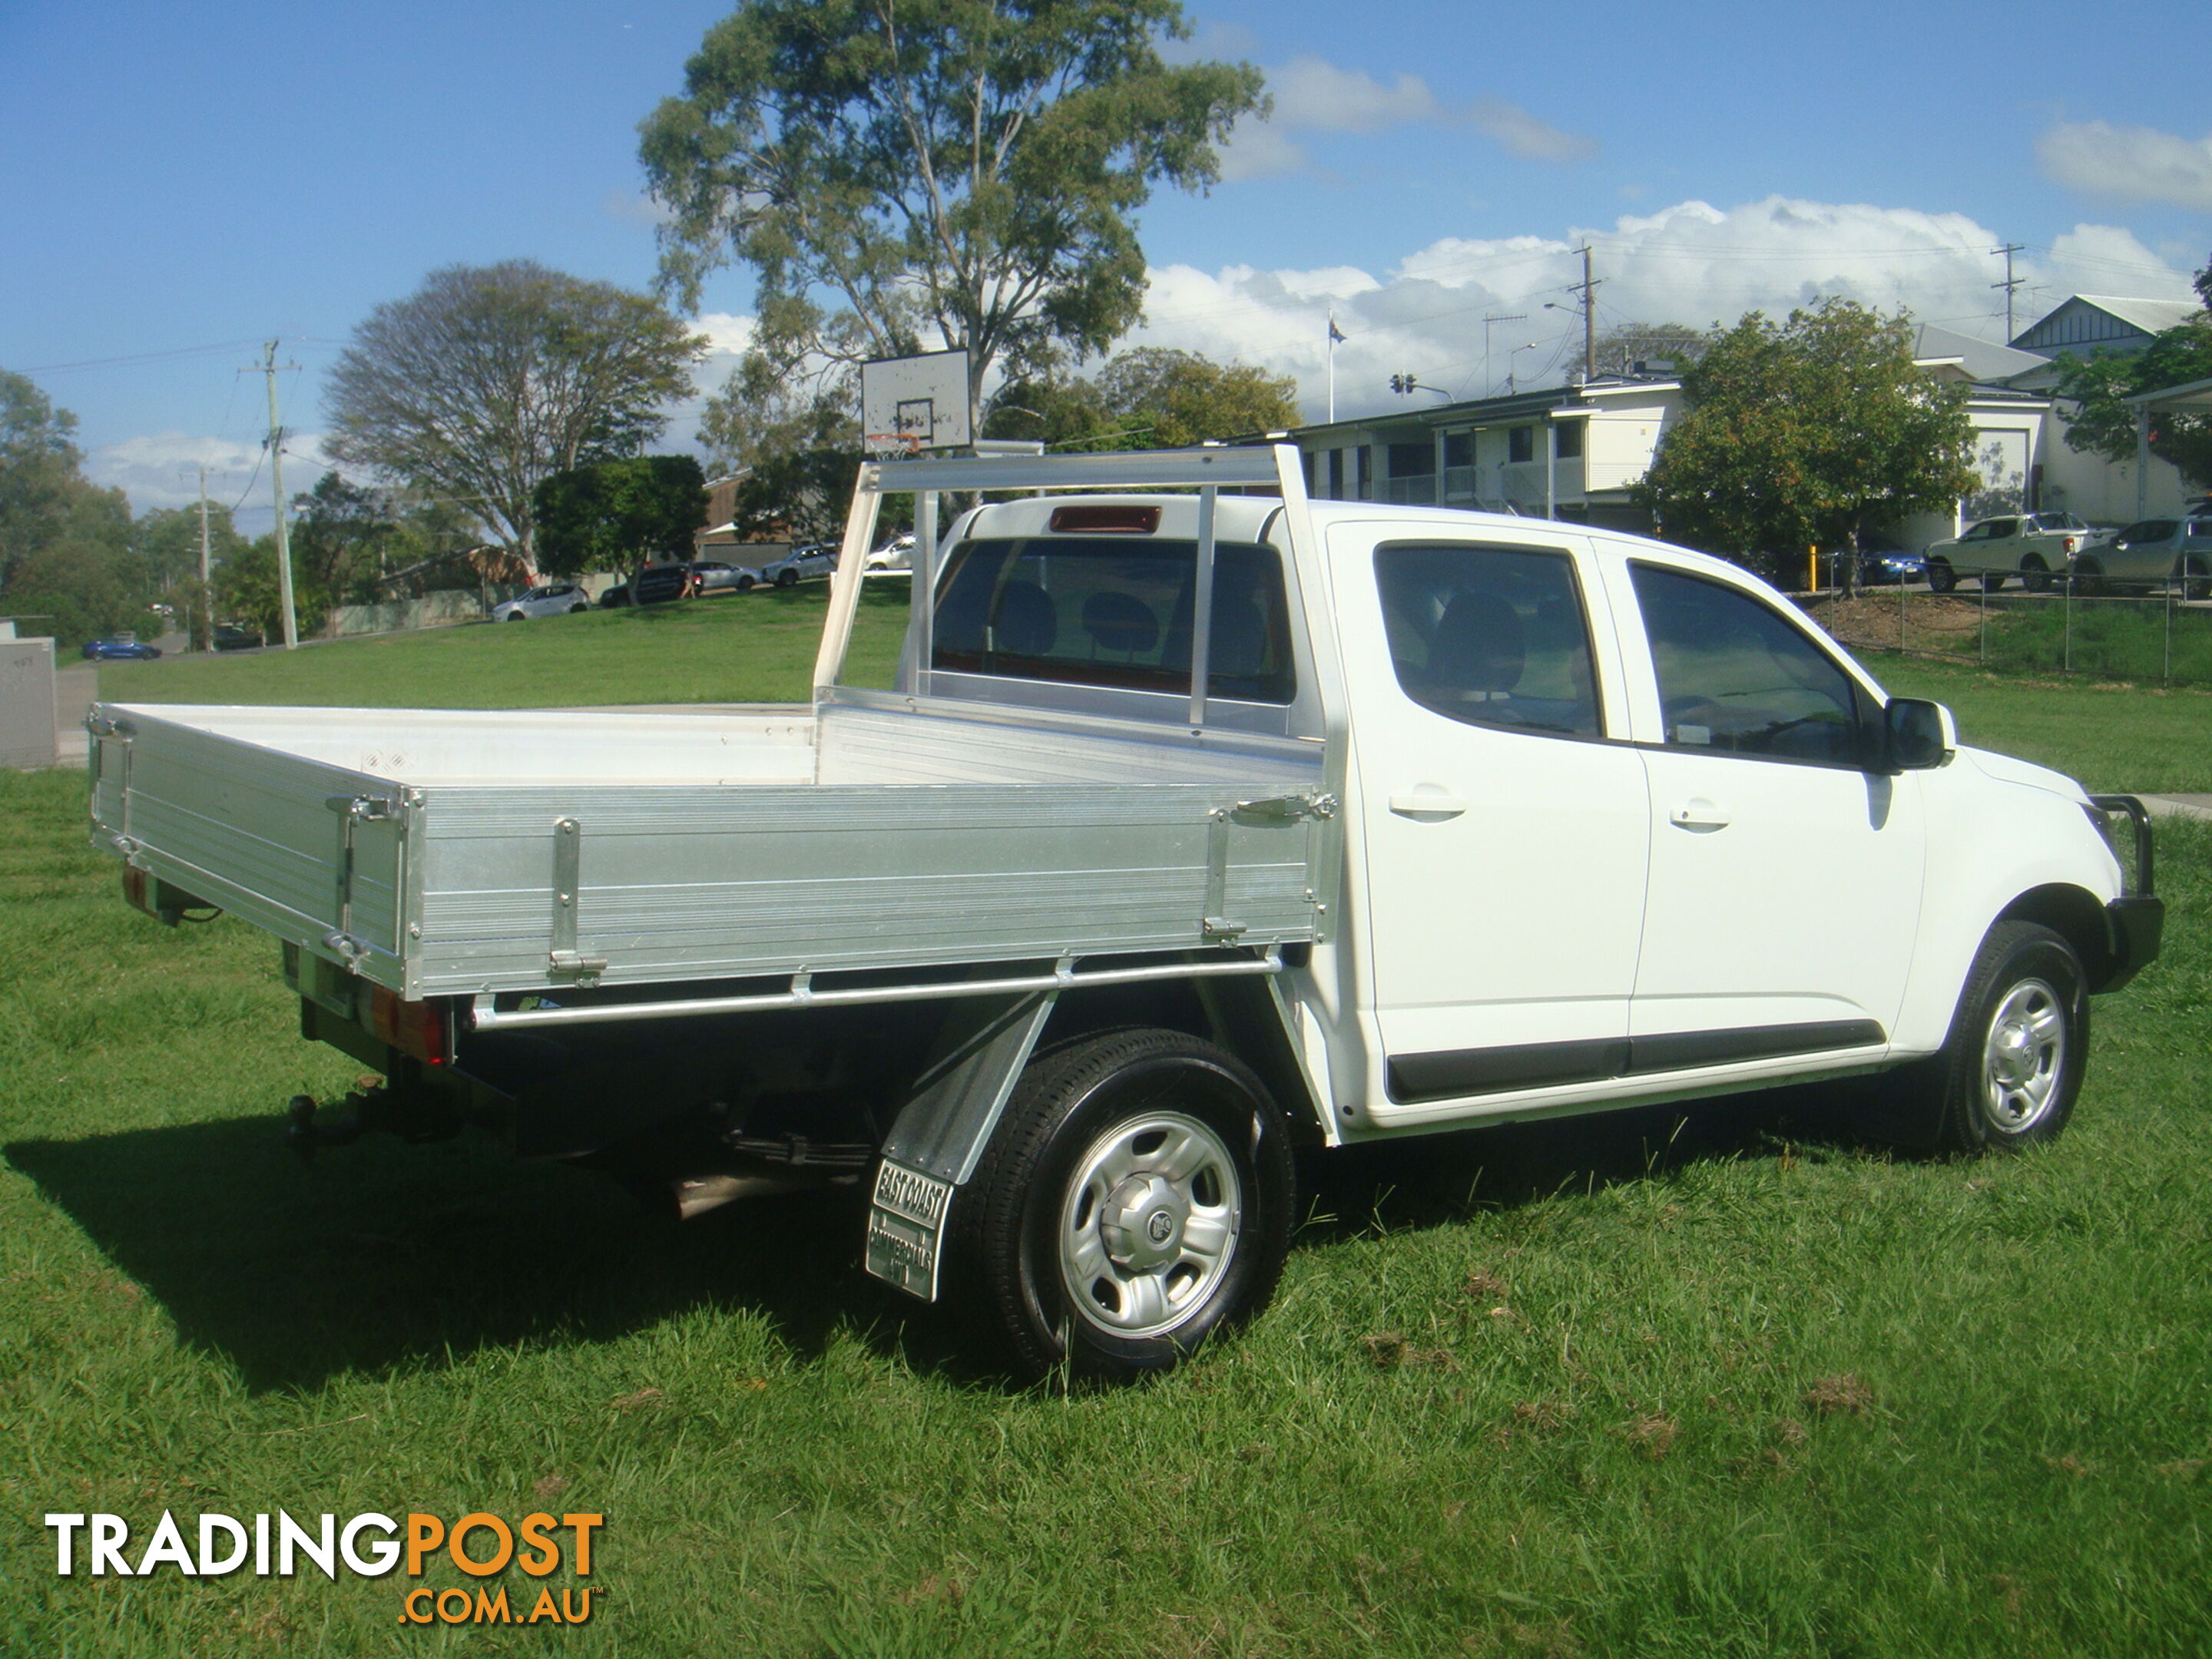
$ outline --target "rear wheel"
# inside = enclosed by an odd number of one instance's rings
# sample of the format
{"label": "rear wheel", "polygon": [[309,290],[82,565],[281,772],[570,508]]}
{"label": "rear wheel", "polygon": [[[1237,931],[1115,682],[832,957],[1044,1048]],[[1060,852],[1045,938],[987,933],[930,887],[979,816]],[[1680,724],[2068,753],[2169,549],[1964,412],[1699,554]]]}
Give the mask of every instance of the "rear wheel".
{"label": "rear wheel", "polygon": [[2003,587],[2007,576],[2007,572],[1992,569],[1983,572],[1981,578],[1981,584],[1984,592],[1996,593]]}
{"label": "rear wheel", "polygon": [[1060,1365],[1095,1377],[1123,1378],[1170,1367],[1212,1334],[1238,1325],[1265,1305],[1281,1273],[1290,1233],[1294,1184],[1285,1121],[1259,1079],[1231,1054],[1180,1031],[1137,1028],[1080,1040],[1031,1062],[973,1180],[954,1201],[950,1295],[970,1323],[1022,1373],[1036,1376]]}
{"label": "rear wheel", "polygon": [[2014,1150],[2057,1139],[2069,1119],[2085,1072],[2089,1023],[2086,975],[2077,953],[2063,936],[2039,924],[2002,921],[1990,930],[1968,975],[1945,1046],[1936,1055],[1900,1070],[1875,1085],[1883,1097],[1874,1115],[1900,1130],[1898,1138],[1943,1151],[1976,1155]]}

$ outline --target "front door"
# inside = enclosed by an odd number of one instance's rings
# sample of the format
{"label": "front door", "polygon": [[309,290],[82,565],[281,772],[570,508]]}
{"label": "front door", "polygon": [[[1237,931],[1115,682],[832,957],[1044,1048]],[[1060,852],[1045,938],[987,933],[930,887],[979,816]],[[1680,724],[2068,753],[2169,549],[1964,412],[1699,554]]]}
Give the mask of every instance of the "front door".
{"label": "front door", "polygon": [[1886,1043],[1902,1000],[1921,904],[1925,831],[1916,776],[1882,777],[1861,767],[1879,711],[1874,697],[1804,629],[1753,593],[1692,571],[1637,559],[1613,590],[1631,589],[1647,641],[1622,640],[1632,673],[1649,672],[1640,701],[1656,700],[1656,728],[1645,754],[1652,803],[1650,874],[1632,1013],[1632,1069],[1637,1074],[1809,1058],[1816,1068]]}
{"label": "front door", "polygon": [[1584,538],[1534,529],[1507,544],[1437,536],[1377,540],[1381,526],[1346,524],[1331,530],[1332,574],[1354,723],[1353,776],[1363,834],[1373,1032],[1385,1058],[1373,1116],[1383,1124],[1473,1115],[1508,1097],[1617,1074],[1628,1027],[1650,830],[1642,757],[1616,736],[1626,718],[1610,629],[1594,630],[1583,599],[1595,574]]}

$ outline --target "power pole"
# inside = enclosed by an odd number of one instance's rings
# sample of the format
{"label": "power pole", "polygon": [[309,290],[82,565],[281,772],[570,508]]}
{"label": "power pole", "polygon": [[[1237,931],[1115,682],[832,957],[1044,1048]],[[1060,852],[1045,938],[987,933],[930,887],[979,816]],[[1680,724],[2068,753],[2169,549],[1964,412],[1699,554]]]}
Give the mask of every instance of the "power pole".
{"label": "power pole", "polygon": [[1583,281],[1568,290],[1580,295],[1584,332],[1584,381],[1595,379],[1595,289],[1601,284],[1593,276],[1593,252],[1586,243],[1580,250],[1583,265]]}
{"label": "power pole", "polygon": [[2008,243],[1993,252],[2002,254],[2006,262],[2006,276],[2003,282],[1989,285],[1993,289],[2002,289],[2006,292],[2007,343],[2010,344],[2015,331],[2014,304],[2017,290],[2024,284],[2024,279],[2014,277],[2014,256],[2025,249],[2023,245]]}
{"label": "power pole", "polygon": [[266,343],[263,368],[266,380],[270,415],[269,448],[276,509],[275,537],[283,641],[286,650],[295,649],[298,641],[281,462],[282,428],[279,424],[275,356],[277,343],[273,339]]}
{"label": "power pole", "polygon": [[198,467],[200,533],[198,572],[202,586],[201,605],[204,648],[213,649],[213,629],[209,505],[205,487],[206,468],[202,463]]}
{"label": "power pole", "polygon": [[1486,313],[1483,319],[1484,337],[1483,397],[1487,398],[1492,394],[1492,384],[1491,377],[1491,328],[1496,322],[1527,320],[1526,313],[1499,314],[1494,315]]}

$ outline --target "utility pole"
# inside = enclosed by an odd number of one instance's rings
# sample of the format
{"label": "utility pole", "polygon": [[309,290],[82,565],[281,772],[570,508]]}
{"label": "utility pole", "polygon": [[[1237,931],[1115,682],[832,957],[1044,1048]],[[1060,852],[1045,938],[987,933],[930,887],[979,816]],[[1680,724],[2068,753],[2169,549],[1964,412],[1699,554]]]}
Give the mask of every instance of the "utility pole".
{"label": "utility pole", "polygon": [[212,650],[214,640],[213,630],[209,506],[205,486],[206,467],[203,463],[198,466],[200,536],[198,570],[201,585],[201,606],[204,648]]}
{"label": "utility pole", "polygon": [[1486,314],[1483,317],[1484,338],[1483,395],[1486,398],[1493,394],[1491,374],[1491,328],[1498,322],[1527,320],[1526,313],[1498,314]]}
{"label": "utility pole", "polygon": [[2014,337],[2016,326],[2014,314],[2015,295],[2025,279],[2014,277],[2014,255],[2024,250],[2024,246],[2008,243],[1993,252],[2003,255],[2006,262],[2006,276],[2003,282],[1989,285],[1994,289],[2001,288],[2006,292],[2007,343],[2009,346]]}
{"label": "utility pole", "polygon": [[1580,250],[1583,266],[1583,281],[1570,286],[1569,291],[1580,295],[1584,337],[1584,382],[1595,378],[1595,289],[1601,284],[1593,276],[1593,250],[1586,243]]}
{"label": "utility pole", "polygon": [[298,640],[281,461],[282,428],[279,424],[275,356],[277,343],[274,338],[265,343],[264,370],[266,379],[270,416],[269,448],[276,509],[275,538],[283,641],[286,650],[296,649]]}

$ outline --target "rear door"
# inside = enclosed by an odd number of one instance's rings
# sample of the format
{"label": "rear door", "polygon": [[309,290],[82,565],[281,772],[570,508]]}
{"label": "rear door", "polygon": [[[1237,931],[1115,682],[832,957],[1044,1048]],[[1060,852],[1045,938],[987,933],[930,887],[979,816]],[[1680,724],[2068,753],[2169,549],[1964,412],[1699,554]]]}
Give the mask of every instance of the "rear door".
{"label": "rear door", "polygon": [[1370,1106],[1380,1123],[1471,1115],[1531,1091],[1616,1075],[1625,1053],[1650,832],[1642,757],[1621,738],[1626,715],[1611,629],[1585,601],[1595,580],[1587,538],[1533,527],[1499,539],[1351,522],[1330,528],[1331,573],[1353,717],[1352,787],[1363,845],[1370,1011],[1383,1061],[1382,1093]]}
{"label": "rear door", "polygon": [[1925,836],[1917,776],[1886,777],[1862,769],[1880,707],[1874,696],[1778,601],[1692,567],[1616,553],[1609,570],[1651,792],[1650,872],[1631,1012],[1632,1070],[1638,1075],[1770,1062],[1843,1063],[1887,1045],[1911,962],[1921,899]]}

